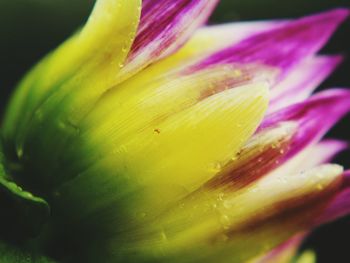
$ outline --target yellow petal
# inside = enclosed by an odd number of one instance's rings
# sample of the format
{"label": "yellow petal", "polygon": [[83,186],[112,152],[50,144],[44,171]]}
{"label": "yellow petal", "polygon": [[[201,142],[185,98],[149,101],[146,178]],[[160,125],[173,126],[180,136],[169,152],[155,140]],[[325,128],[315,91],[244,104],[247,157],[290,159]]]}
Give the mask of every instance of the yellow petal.
{"label": "yellow petal", "polygon": [[[141,0],[98,0],[88,21],[82,30],[77,33],[39,63],[25,78],[20,84],[7,112],[3,132],[6,138],[24,132],[34,115],[47,115],[53,110],[60,110],[62,114],[68,111],[72,113],[79,111],[80,107],[86,106],[94,100],[96,95],[103,93],[109,86],[111,79],[115,78],[129,51],[135,36],[140,14]],[[63,110],[62,105],[57,105],[68,94],[73,97],[75,102],[74,107]],[[40,114],[35,111],[42,107]],[[75,94],[79,90],[81,97]]]}
{"label": "yellow petal", "polygon": [[[130,225],[141,218],[136,215],[144,213],[150,217],[159,213],[171,203],[184,197],[189,191],[193,191],[218,172],[222,166],[231,159],[254,132],[261,120],[267,107],[268,101],[268,89],[265,84],[255,84],[221,92],[201,101],[193,106],[171,116],[156,126],[151,126],[135,132],[124,140],[118,141],[119,147],[88,169],[82,172],[75,178],[68,181],[56,190],[66,201],[63,209],[69,212],[70,217],[85,217],[89,214],[100,214],[99,210],[108,206],[123,207],[124,215],[118,209],[108,210],[110,215],[108,220],[115,223],[104,224],[114,228],[116,223],[121,227],[122,220]],[[89,202],[89,206],[78,212],[73,209],[79,201]],[[89,184],[94,186],[94,191],[89,190]],[[127,205],[119,202],[128,200]],[[77,192],[73,189],[84,189]],[[113,142],[108,146],[113,148]]]}
{"label": "yellow petal", "polygon": [[[221,92],[202,101],[193,106],[171,116],[163,121],[151,127],[147,127],[121,144],[125,148],[127,153],[123,156],[124,166],[129,167],[127,173],[132,174],[140,179],[158,184],[166,183],[180,185],[190,191],[195,189],[219,171],[224,164],[228,162],[255,130],[264,115],[268,100],[268,88],[263,84],[255,84]],[[110,159],[115,165],[115,158]]]}
{"label": "yellow petal", "polygon": [[283,122],[276,126],[276,127],[259,132],[249,139],[237,156],[233,156],[232,160],[226,165],[220,173],[205,184],[205,187],[209,190],[220,190],[232,192],[248,185],[261,177],[278,166],[280,160],[283,156],[285,152],[290,146],[290,141],[297,127],[296,123],[290,122]]}
{"label": "yellow petal", "polygon": [[[73,141],[65,151],[65,159],[72,160],[82,152],[89,157],[85,160],[79,160],[77,169],[70,162],[69,166],[72,170],[79,171],[86,168],[86,165],[96,162],[96,158],[107,155],[121,148],[122,143],[130,138],[135,137],[135,133],[147,129],[153,129],[154,133],[160,132],[158,125],[165,120],[178,113],[186,109],[190,109],[195,104],[219,92],[237,87],[247,83],[254,83],[261,82],[260,77],[260,71],[258,77],[254,76],[255,72],[255,68],[235,66],[221,66],[209,69],[205,69],[191,74],[186,74],[178,72],[160,77],[150,82],[144,82],[140,79],[127,81],[117,88],[107,93],[103,97],[95,106],[93,111],[81,122],[79,138]],[[250,88],[246,84],[242,91],[247,90],[248,93]]]}
{"label": "yellow petal", "polygon": [[175,53],[151,65],[147,68],[140,72],[129,81],[126,85],[130,86],[137,85],[142,86],[146,83],[153,81],[164,74],[171,71],[178,70],[204,58],[213,53],[226,47],[231,46],[259,31],[271,29],[277,27],[279,23],[275,22],[247,22],[243,23],[236,23],[224,25],[213,26],[209,26],[198,29],[185,45]]}
{"label": "yellow petal", "polygon": [[313,193],[320,193],[320,191],[329,187],[337,180],[342,173],[343,169],[337,165],[324,165],[296,174],[283,174],[277,170],[266,176],[251,186],[244,190],[230,201],[224,203],[232,209],[240,211],[240,215],[236,215],[233,219],[234,224],[244,223],[248,219],[247,216],[252,217],[258,215],[261,211],[266,216],[270,213],[276,213],[274,209],[281,209],[278,212],[288,208],[287,206],[282,209],[276,207],[276,203],[283,203],[294,198],[300,198],[304,196],[312,196]]}
{"label": "yellow petal", "polygon": [[[230,196],[228,193],[218,196],[202,193],[202,197],[196,197],[184,199],[182,204],[164,217],[155,221],[155,228],[162,229],[163,233],[167,238],[167,242],[157,249],[161,251],[165,250],[182,252],[191,251],[201,251],[200,255],[207,260],[211,259],[226,262],[228,255],[233,262],[241,262],[270,250],[295,234],[308,228],[308,223],[318,211],[319,205],[307,208],[307,212],[300,208],[310,203],[314,204],[315,200],[319,201],[323,197],[335,190],[343,169],[336,165],[323,165],[303,173],[293,174],[273,174],[263,178],[252,186]],[[195,257],[198,261],[198,253]]]}

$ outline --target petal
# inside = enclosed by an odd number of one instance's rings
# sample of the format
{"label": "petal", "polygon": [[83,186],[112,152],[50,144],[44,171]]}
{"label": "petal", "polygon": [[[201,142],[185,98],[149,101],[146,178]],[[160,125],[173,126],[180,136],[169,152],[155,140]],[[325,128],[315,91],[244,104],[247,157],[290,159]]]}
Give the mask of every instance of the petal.
{"label": "petal", "polygon": [[[209,55],[217,52],[223,49],[238,43],[244,39],[258,33],[264,32],[272,29],[277,28],[286,23],[285,21],[262,21],[258,22],[241,22],[219,25],[206,26],[198,29],[185,45],[174,54],[166,59],[168,65],[169,63],[173,68],[177,67],[181,67],[184,63],[188,64],[202,58],[204,58]],[[164,63],[160,62],[159,67],[162,67]]]}
{"label": "petal", "polygon": [[317,164],[326,163],[332,161],[332,159],[341,152],[347,149],[348,149],[349,145],[347,142],[336,140],[326,139],[314,146],[315,150],[313,151],[312,156],[314,156],[316,160],[321,160],[317,162]]}
{"label": "petal", "polygon": [[[249,140],[241,150],[237,156],[233,157],[231,161],[223,167],[222,171],[210,181],[205,184],[205,187],[217,189],[218,188],[233,192],[252,183],[256,180],[266,175],[274,169],[282,169],[286,173],[292,171],[298,172],[328,162],[337,154],[349,146],[347,143],[335,140],[327,140],[317,143],[320,138],[319,133],[309,133],[310,126],[289,120],[280,122],[271,128],[262,129]],[[314,125],[319,125],[316,121]],[[310,160],[305,163],[304,160]],[[305,117],[307,113],[304,111]]]}
{"label": "petal", "polygon": [[[317,195],[323,196],[320,190],[329,191],[334,190],[332,185],[339,185],[341,181],[342,167],[335,165],[326,164],[294,175],[292,170],[288,173],[281,173],[278,169],[267,176],[256,182],[248,188],[242,190],[240,194],[234,194],[231,199],[226,201],[225,205],[230,206],[230,210],[235,207],[240,210],[241,215],[237,218],[232,219],[238,224],[249,224],[249,221],[255,221],[258,217],[259,211],[261,211],[263,217],[268,217],[275,213],[279,214],[293,207],[300,205],[304,205],[308,202],[308,198],[312,199]],[[250,218],[246,217],[249,213]],[[283,204],[285,206],[279,206]]]}
{"label": "petal", "polygon": [[[278,244],[287,237],[306,230],[312,226],[313,220],[318,214],[331,195],[335,192],[341,181],[341,176],[342,168],[335,165],[324,165],[301,173],[295,174],[289,174],[274,173],[269,176],[265,177],[250,188],[246,189],[243,193],[236,198],[232,198],[232,205],[237,208],[244,206],[240,213],[248,211],[249,216],[246,220],[242,219],[243,228],[231,229],[229,236],[239,243],[242,242],[242,250],[245,245],[250,244],[250,248],[257,246],[269,246],[272,244]],[[265,195],[272,199],[270,208],[268,199],[265,199]],[[252,199],[245,198],[252,195]],[[239,202],[243,198],[242,203]],[[276,198],[273,202],[274,197]]]}
{"label": "petal", "polygon": [[[53,158],[54,162],[47,167],[51,167],[57,163],[58,155],[62,153],[70,138],[76,136],[79,131],[79,124],[92,109],[96,103],[104,93],[159,58],[172,52],[175,44],[184,43],[192,32],[204,22],[216,4],[217,0],[202,0],[188,1],[178,2],[164,6],[167,12],[159,13],[164,2],[156,2],[150,10],[145,9],[141,27],[134,42],[133,40],[134,32],[127,29],[120,34],[128,40],[128,45],[123,44],[120,48],[109,49],[109,43],[105,46],[92,53],[91,62],[57,88],[40,106],[34,113],[30,112],[30,123],[24,121],[21,125],[28,127],[29,131],[22,132],[18,135],[16,148],[18,152],[24,152],[24,156],[32,156],[42,148],[41,153],[45,156],[49,155],[47,144],[55,144],[50,148],[56,148]],[[137,56],[132,57],[132,51],[127,63],[121,60],[117,63],[109,58],[114,56],[113,50],[117,50],[125,58],[132,42],[137,46],[143,36],[151,35],[150,42],[142,52],[136,52]],[[122,17],[130,17],[128,23],[136,27],[139,16],[122,11],[127,5],[130,10],[139,10],[139,6],[131,6],[123,3],[115,3],[123,13]],[[161,19],[165,19],[160,31],[155,35],[142,31],[142,27],[153,28],[151,32],[156,32],[159,22],[153,20],[156,12]],[[102,23],[104,31],[111,32],[111,26],[107,23]],[[113,43],[122,41],[123,38],[109,37],[109,41]],[[36,132],[39,128],[46,131],[44,137]],[[111,20],[118,20],[119,16],[113,13]],[[161,54],[153,54],[155,52],[161,50]],[[101,16],[97,16],[95,20],[99,21]],[[113,3],[105,5],[110,8]],[[93,13],[91,21],[95,22]],[[174,37],[177,37],[179,41],[175,41]],[[193,22],[193,17],[197,18]],[[86,31],[90,32],[87,27]]]}
{"label": "petal", "polygon": [[307,230],[310,226],[313,218],[317,215],[324,204],[340,185],[341,181],[342,168],[336,165],[324,165],[301,173],[291,174],[274,173],[260,180],[239,192],[231,195],[227,193],[218,197],[205,192],[192,198],[185,199],[179,207],[154,223],[162,229],[167,239],[166,245],[162,247],[162,252],[173,251],[181,251],[186,254],[188,250],[196,250],[196,261],[203,259],[210,261],[215,259],[220,262],[230,256],[231,262],[243,262],[248,259],[268,251],[296,234]]}
{"label": "petal", "polygon": [[[102,130],[105,123],[105,115],[124,115],[115,113],[120,111],[120,104],[126,105],[130,97],[137,93],[141,93],[145,101],[149,93],[156,98],[162,96],[164,97],[157,103],[172,105],[176,105],[173,102],[169,104],[169,99],[173,101],[173,96],[177,97],[181,97],[185,100],[178,102],[177,108],[185,103],[191,105],[190,101],[198,101],[191,93],[194,87],[199,94],[209,94],[213,94],[223,89],[232,88],[236,86],[258,81],[272,78],[275,72],[270,72],[270,69],[251,66],[238,65],[221,67],[208,70],[199,70],[196,72],[186,72],[187,65],[206,54],[210,53],[214,50],[230,43],[236,42],[245,37],[259,31],[265,31],[279,26],[286,22],[280,21],[269,21],[267,22],[251,22],[235,23],[227,25],[205,27],[201,29],[192,37],[188,43],[175,54],[147,68],[108,93],[103,97],[95,107],[94,112],[86,119],[82,125],[82,130],[87,130],[89,126],[95,127]],[[166,87],[169,98],[167,98],[165,92],[160,90]],[[162,111],[163,106],[153,104]],[[132,108],[135,106],[130,105],[124,108]],[[177,112],[175,108],[169,112]],[[188,88],[187,82],[193,87]],[[145,124],[150,118],[145,118]],[[185,96],[182,91],[187,91]],[[147,111],[144,109],[139,114]],[[151,92],[150,89],[154,89],[159,88]],[[208,46],[203,44],[208,42]]]}
{"label": "petal", "polygon": [[[243,86],[248,89],[255,86],[250,84],[261,83],[264,79],[261,80],[262,70],[251,67],[243,68],[238,66],[234,67],[219,67],[215,69],[205,70],[190,74],[183,72],[172,72],[167,75],[161,76],[149,82],[145,82],[142,78],[134,78],[126,82],[117,89],[111,91],[102,98],[99,103],[95,105],[94,111],[86,117],[80,126],[81,132],[76,140],[71,140],[71,142],[64,152],[64,160],[68,160],[65,166],[75,170],[75,173],[85,169],[86,165],[97,162],[95,161],[106,153],[115,151],[118,148],[110,145],[118,145],[126,139],[135,136],[135,132],[149,128],[155,126],[175,114],[191,107],[197,103],[204,100],[209,97],[226,90]],[[75,156],[80,156],[80,153],[89,153],[89,158],[77,162]],[[72,162],[73,160],[79,167],[75,168]],[[80,141],[89,142],[88,145]],[[99,149],[96,149],[96,145],[99,145]],[[100,154],[102,149],[104,154]],[[109,140],[105,140],[108,136]]]}
{"label": "petal", "polygon": [[347,89],[334,89],[322,92],[321,92],[302,103],[296,104],[271,114],[266,117],[259,129],[262,130],[266,128],[274,126],[281,122],[290,121],[298,122],[299,130],[293,138],[293,150],[288,154],[298,151],[302,148],[311,143],[317,141],[339,120],[350,110],[350,91]]}
{"label": "petal", "polygon": [[247,263],[290,263],[296,254],[298,249],[305,237],[304,233],[300,234],[298,234],[294,236],[271,251],[265,255],[258,258]]}
{"label": "petal", "polygon": [[251,138],[240,151],[237,156],[234,156],[230,162],[226,164],[222,171],[211,180],[206,183],[204,187],[211,189],[223,189],[226,191],[236,191],[252,183],[277,167],[281,165],[281,163],[284,159],[285,154],[289,150],[292,137],[298,127],[293,123],[285,122],[271,129],[268,129],[258,133]]}
{"label": "petal", "polygon": [[130,54],[128,62],[124,70],[129,74],[133,74],[148,65],[174,52],[188,40],[195,30],[205,23],[217,4],[218,0],[167,0],[163,1],[145,0],[143,4],[140,26]]}
{"label": "petal", "polygon": [[[147,158],[146,162],[152,176],[159,176],[158,182],[164,180],[168,181],[171,178],[164,178],[164,173],[169,175],[169,171],[176,170],[176,182],[184,185],[186,189],[193,190],[209,178],[217,173],[217,169],[231,159],[233,153],[237,152],[254,131],[263,116],[268,94],[266,85],[256,84],[248,88],[243,86],[236,89],[224,91],[208,98],[202,101],[190,108],[171,117],[158,125],[159,133],[156,139],[157,143],[151,147],[155,147],[154,152],[151,158]],[[144,149],[140,149],[140,142],[148,143],[148,131],[146,137],[142,136],[135,136],[129,145],[135,145],[135,149],[131,151],[134,155],[141,150],[142,161],[144,159],[143,150],[150,151],[149,145]],[[159,162],[161,156],[168,156],[161,165]],[[151,138],[154,140],[154,134]],[[210,133],[206,132],[210,129]]]}
{"label": "petal", "polygon": [[285,79],[284,79],[273,88],[271,94],[271,101],[269,107],[269,112],[271,113],[295,103],[301,102],[308,98],[315,89],[332,73],[342,60],[342,56],[316,56],[304,61],[288,74]]}
{"label": "petal", "polygon": [[334,197],[329,202],[326,206],[326,207],[320,216],[315,219],[313,223],[315,226],[333,221],[350,213],[350,171],[345,171],[343,177],[344,177],[342,187]]}
{"label": "petal", "polygon": [[[203,43],[204,45],[204,49],[208,55],[212,51],[217,51],[223,48],[231,46],[240,42],[243,40],[259,33],[265,32],[282,26],[288,22],[284,20],[274,20],[270,21],[237,22],[218,25],[212,25],[203,27],[198,30],[179,52],[183,52],[182,49],[198,49],[196,50],[192,50],[203,53]],[[210,52],[207,51],[209,48]]]}
{"label": "petal", "polygon": [[335,9],[335,10],[303,18],[290,22],[285,25],[269,31],[254,35],[237,44],[218,52],[199,63],[194,67],[207,67],[218,64],[245,63],[258,63],[278,68],[282,71],[280,76],[284,76],[292,67],[308,57],[315,54],[326,42],[339,25],[348,15],[348,10],[344,9]]}
{"label": "petal", "polygon": [[[104,219],[113,222],[104,226],[110,228],[129,228],[133,221],[146,220],[136,216],[141,213],[146,213],[149,218],[156,214],[173,202],[185,196],[189,191],[193,191],[218,172],[221,166],[230,160],[254,131],[261,120],[268,102],[268,88],[263,85],[256,85],[248,89],[245,87],[224,91],[203,100],[191,107],[173,115],[169,118],[145,129],[139,131],[124,141],[118,142],[119,146],[113,153],[109,154],[78,176],[69,180],[57,189],[60,194],[57,202],[66,204],[61,208],[68,218],[74,218],[73,222],[79,222],[82,217],[86,221],[94,222],[90,215],[101,215],[102,211],[108,211],[109,216]],[[109,206],[122,207],[123,213],[118,209],[109,210]],[[91,202],[88,207],[78,201]],[[84,207],[76,214],[75,207]],[[128,200],[128,205],[119,203]],[[94,191],[89,188],[94,185]]]}
{"label": "petal", "polygon": [[[288,149],[281,147],[284,143],[279,142],[273,146],[276,151],[280,151],[280,158],[272,158],[272,161],[269,160],[269,156],[265,157],[260,157],[263,160],[255,163],[256,167],[246,171],[247,172],[240,177],[244,179],[239,179],[238,182],[233,181],[230,185],[239,185],[243,183],[250,174],[255,175],[255,180],[251,180],[249,184],[253,184],[259,178],[270,176],[270,173],[283,175],[303,173],[305,171],[326,163],[338,153],[345,148],[345,144],[343,142],[326,140],[314,145],[309,146],[294,152],[291,156],[288,151],[291,151],[292,147]],[[235,186],[229,189],[231,192],[236,190]],[[289,134],[289,138],[293,138],[293,134]],[[288,142],[293,146],[293,141],[291,140]],[[233,169],[231,176],[235,175]],[[259,155],[264,156],[264,151]],[[287,141],[285,137],[284,144]],[[269,164],[270,161],[273,164]],[[265,171],[260,173],[259,171]],[[248,184],[244,184],[246,187]]]}
{"label": "petal", "polygon": [[[11,102],[3,124],[3,135],[8,144],[14,144],[14,134],[16,134],[17,148],[22,148],[24,134],[35,118],[35,124],[42,125],[42,120],[45,116],[50,120],[56,119],[51,115],[58,110],[61,115],[78,111],[80,116],[94,100],[96,95],[103,93],[109,87],[108,84],[120,70],[119,64],[123,63],[131,47],[139,20],[141,0],[101,0],[96,2],[94,9],[88,21],[81,31],[68,40],[37,65],[20,84]],[[58,105],[66,98],[64,105]],[[67,122],[66,118],[62,121]]]}
{"label": "petal", "polygon": [[[236,43],[249,36],[257,32],[270,30],[279,26],[286,22],[282,21],[269,21],[265,22],[245,22],[214,26],[209,26],[203,27],[196,31],[186,44],[175,53],[149,66],[116,88],[120,90],[120,86],[133,85],[138,85],[141,87],[146,83],[157,81],[159,77],[171,75],[172,72],[184,72],[195,62],[225,47]],[[265,67],[260,69],[262,76],[267,69]],[[202,70],[199,70],[195,72],[196,74]],[[240,67],[247,68],[244,65]]]}

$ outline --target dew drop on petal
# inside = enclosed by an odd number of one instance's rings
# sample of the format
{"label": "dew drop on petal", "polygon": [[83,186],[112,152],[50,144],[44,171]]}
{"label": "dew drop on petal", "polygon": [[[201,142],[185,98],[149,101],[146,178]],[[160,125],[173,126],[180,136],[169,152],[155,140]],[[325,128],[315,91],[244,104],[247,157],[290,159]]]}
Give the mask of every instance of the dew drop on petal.
{"label": "dew drop on petal", "polygon": [[324,187],[320,182],[318,185],[317,183],[317,189],[321,191],[325,188]]}
{"label": "dew drop on petal", "polygon": [[160,235],[162,240],[166,240],[164,241],[168,240],[166,233],[163,231],[161,231]]}
{"label": "dew drop on petal", "polygon": [[229,229],[230,225],[230,218],[226,215],[221,215],[220,220],[220,222],[223,228],[225,229]]}
{"label": "dew drop on petal", "polygon": [[222,167],[220,163],[218,162],[214,163],[213,163],[210,168],[210,171],[216,173],[220,172],[222,169]]}

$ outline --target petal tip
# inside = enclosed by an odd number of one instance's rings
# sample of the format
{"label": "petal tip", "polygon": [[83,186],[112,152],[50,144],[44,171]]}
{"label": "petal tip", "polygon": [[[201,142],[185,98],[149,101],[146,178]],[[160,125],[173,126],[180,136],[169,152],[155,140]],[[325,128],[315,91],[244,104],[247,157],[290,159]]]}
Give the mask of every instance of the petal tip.
{"label": "petal tip", "polygon": [[314,17],[316,20],[321,19],[323,23],[326,23],[330,25],[331,26],[332,24],[339,25],[342,23],[349,17],[350,13],[350,9],[343,7],[345,8],[340,7],[340,8],[331,9],[331,10],[323,12],[320,13],[315,15]]}
{"label": "petal tip", "polygon": [[347,141],[327,139],[328,140],[322,141],[325,143],[331,148],[334,149],[335,154],[337,154],[348,149],[350,145]]}
{"label": "petal tip", "polygon": [[337,8],[330,11],[330,14],[334,15],[334,17],[335,17],[341,21],[343,21],[349,17],[350,13],[350,9],[345,7],[340,7],[342,8]]}

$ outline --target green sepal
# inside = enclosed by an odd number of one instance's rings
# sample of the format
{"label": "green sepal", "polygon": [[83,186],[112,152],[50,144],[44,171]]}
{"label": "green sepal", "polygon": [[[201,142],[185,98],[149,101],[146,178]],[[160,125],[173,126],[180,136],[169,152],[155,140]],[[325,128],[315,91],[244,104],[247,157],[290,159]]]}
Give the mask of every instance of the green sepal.
{"label": "green sepal", "polygon": [[[1,213],[0,222],[0,236],[4,237],[7,239],[11,239],[34,237],[38,235],[42,227],[48,219],[50,212],[50,208],[48,204],[45,200],[30,193],[24,190],[10,179],[1,163],[0,164],[0,215]],[[0,155],[0,162],[2,158]]]}

